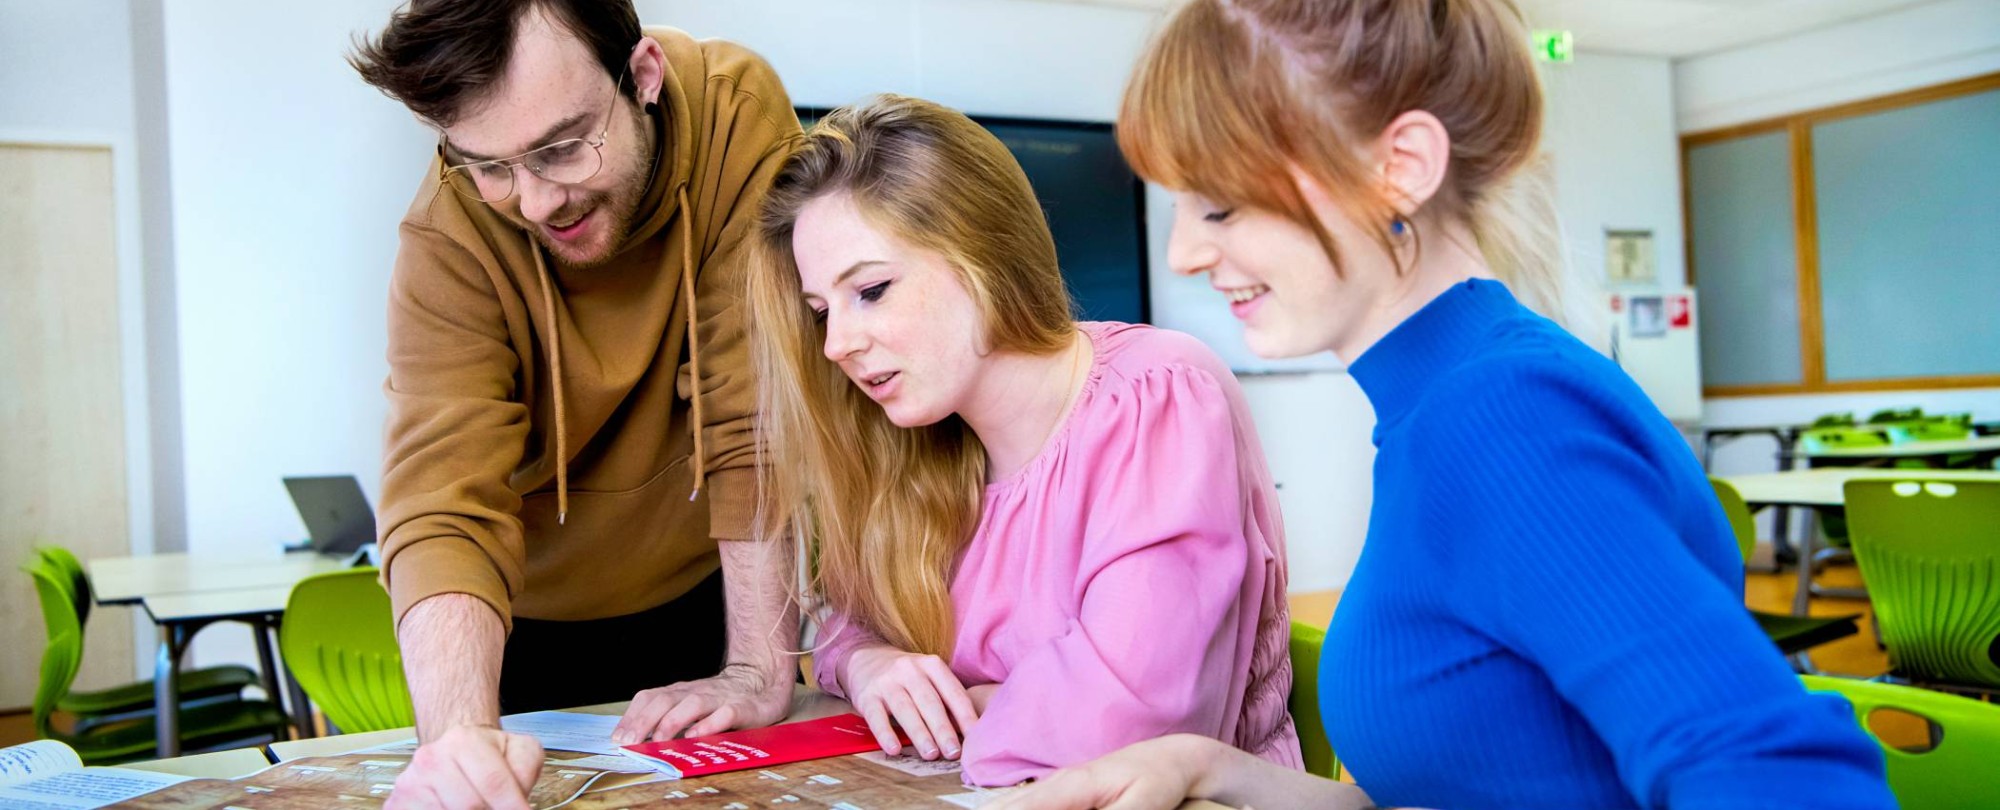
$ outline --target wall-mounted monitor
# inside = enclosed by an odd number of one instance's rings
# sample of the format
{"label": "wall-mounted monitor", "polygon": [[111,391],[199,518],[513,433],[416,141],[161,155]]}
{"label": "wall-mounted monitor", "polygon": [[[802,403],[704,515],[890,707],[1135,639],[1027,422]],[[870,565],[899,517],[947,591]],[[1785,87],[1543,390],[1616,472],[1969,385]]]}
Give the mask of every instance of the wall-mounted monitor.
{"label": "wall-mounted monitor", "polygon": [[[1047,215],[1062,273],[1073,295],[1080,320],[1103,320],[1141,323],[1150,322],[1144,189],[1117,149],[1112,124],[1104,123],[982,116],[970,116],[1002,141],[1021,165]],[[800,121],[808,126],[831,108],[799,107]]]}

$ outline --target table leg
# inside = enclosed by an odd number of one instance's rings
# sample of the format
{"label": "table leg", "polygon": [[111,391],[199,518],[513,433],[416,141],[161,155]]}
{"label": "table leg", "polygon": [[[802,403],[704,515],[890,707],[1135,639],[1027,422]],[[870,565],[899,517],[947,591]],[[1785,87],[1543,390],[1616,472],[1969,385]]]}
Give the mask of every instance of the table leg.
{"label": "table leg", "polygon": [[160,642],[156,657],[155,688],[156,728],[156,752],[159,758],[170,758],[180,755],[180,741],[178,693],[179,689],[179,661],[185,642],[183,628],[177,623],[170,622],[159,625]]}
{"label": "table leg", "polygon": [[[289,704],[288,716],[300,739],[310,736],[310,711],[297,691],[295,685],[273,651],[275,643],[273,636],[277,632],[276,616],[263,616],[248,622],[255,636],[261,668],[262,685],[270,702],[282,710]],[[285,681],[285,687],[281,689],[280,680]]]}
{"label": "table leg", "polygon": [[268,699],[275,705],[282,705],[282,698],[279,688],[275,657],[271,640],[267,633],[269,626],[267,619],[260,617],[246,622],[252,631],[255,638],[260,667],[260,683]]}
{"label": "table leg", "polygon": [[1805,519],[1802,523],[1804,531],[1800,541],[1800,549],[1797,560],[1798,578],[1792,614],[1797,617],[1808,616],[1809,602],[1811,594],[1812,563],[1818,531],[1816,510],[1808,509]]}
{"label": "table leg", "polygon": [[[1780,567],[1788,561],[1800,561],[1809,555],[1796,555],[1790,542],[1790,508],[1783,508],[1778,510],[1774,518],[1773,537],[1774,564]],[[1773,434],[1777,441],[1776,465],[1779,473],[1793,470],[1796,460],[1796,444],[1799,434],[1797,428],[1785,428]]]}
{"label": "table leg", "polygon": [[[288,700],[293,708],[292,720],[299,739],[307,739],[317,736],[313,721],[311,702],[298,681],[281,657],[278,670],[284,682]],[[275,633],[279,632],[282,617],[273,617],[271,632]]]}

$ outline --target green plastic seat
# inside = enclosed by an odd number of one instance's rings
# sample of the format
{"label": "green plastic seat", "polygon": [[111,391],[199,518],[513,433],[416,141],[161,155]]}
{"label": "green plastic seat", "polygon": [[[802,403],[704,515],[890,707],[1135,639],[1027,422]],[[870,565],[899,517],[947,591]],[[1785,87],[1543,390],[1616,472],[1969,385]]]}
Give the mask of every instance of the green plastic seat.
{"label": "green plastic seat", "polygon": [[[69,744],[88,765],[151,758],[156,752],[156,715],[151,708],[87,725],[81,723],[69,733],[56,728],[52,718],[74,682],[82,661],[83,629],[75,611],[73,581],[51,561],[40,555],[24,569],[32,576],[41,604],[48,637],[33,706],[34,719],[39,736]],[[286,718],[270,703],[225,696],[183,706],[179,718],[182,745],[189,751],[262,739],[277,740]]]}
{"label": "green plastic seat", "polygon": [[[56,706],[56,710],[77,716],[82,725],[94,725],[98,718],[152,710],[155,704],[154,686],[151,682],[136,681],[101,690],[68,692]],[[244,688],[261,684],[258,674],[249,668],[235,665],[223,665],[196,669],[182,672],[179,679],[179,695],[183,703],[199,702],[227,696],[239,696]],[[73,553],[61,546],[41,546],[35,549],[37,555],[52,566],[71,598],[78,628],[85,627],[94,602],[86,570]]]}
{"label": "green plastic seat", "polygon": [[1898,481],[1850,481],[1844,486],[1855,554],[1871,596],[1893,670],[1910,680],[1967,686],[1984,690],[2000,689],[2000,482]]}
{"label": "green plastic seat", "polygon": [[1870,415],[1866,423],[1876,425],[1894,423],[1919,421],[1926,418],[1921,406],[1901,409],[1892,408],[1880,410]]}
{"label": "green plastic seat", "polygon": [[1849,700],[1864,731],[1870,714],[1882,710],[1902,711],[1928,719],[1940,731],[1929,751],[1911,752],[1883,744],[1888,783],[1903,810],[1989,810],[2000,807],[2000,706],[1902,685],[1804,675],[1802,679],[1809,690],[1839,693]]}
{"label": "green plastic seat", "polygon": [[[1802,654],[1813,647],[1856,634],[1858,614],[1833,617],[1797,617],[1751,610],[1752,617],[1784,656],[1792,659],[1795,669],[1811,672],[1811,661]],[[1743,557],[1747,560],[1755,545],[1755,524],[1746,502],[1736,488],[1726,481],[1710,478],[1711,484],[1731,528]]]}
{"label": "green plastic seat", "polygon": [[1810,429],[1801,434],[1799,441],[1801,449],[1808,455],[1829,450],[1884,446],[1891,443],[1885,431],[1877,427],[1826,427]]}
{"label": "green plastic seat", "polygon": [[1289,654],[1293,670],[1293,684],[1289,699],[1289,708],[1299,736],[1306,772],[1329,779],[1338,779],[1341,773],[1339,761],[1333,752],[1325,731],[1318,692],[1319,666],[1325,631],[1310,625],[1294,621],[1290,628]]}
{"label": "green plastic seat", "polygon": [[1972,433],[1969,423],[1940,419],[1926,419],[1917,421],[1894,424],[1887,427],[1887,434],[1891,442],[1899,444],[1911,442],[1932,441],[1956,441],[1969,438]]}
{"label": "green plastic seat", "polygon": [[344,732],[362,732],[413,726],[414,716],[394,629],[392,605],[373,568],[358,568],[313,576],[299,582],[292,590],[280,634],[280,652],[301,687],[334,726]]}

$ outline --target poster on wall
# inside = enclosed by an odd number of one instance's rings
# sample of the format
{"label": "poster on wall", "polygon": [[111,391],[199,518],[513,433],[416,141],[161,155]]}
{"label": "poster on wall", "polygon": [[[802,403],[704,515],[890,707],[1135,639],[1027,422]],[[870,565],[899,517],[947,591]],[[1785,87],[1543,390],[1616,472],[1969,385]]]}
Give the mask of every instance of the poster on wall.
{"label": "poster on wall", "polygon": [[1606,230],[1605,235],[1606,278],[1611,284],[1653,286],[1658,282],[1652,230]]}

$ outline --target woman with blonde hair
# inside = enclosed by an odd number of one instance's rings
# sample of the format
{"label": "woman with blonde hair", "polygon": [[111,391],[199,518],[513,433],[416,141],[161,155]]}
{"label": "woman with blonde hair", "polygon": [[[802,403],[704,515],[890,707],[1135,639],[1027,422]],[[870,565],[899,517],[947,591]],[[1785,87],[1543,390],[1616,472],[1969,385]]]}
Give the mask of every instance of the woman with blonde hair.
{"label": "woman with blonde hair", "polygon": [[1209,275],[1261,356],[1331,352],[1344,361],[1376,411],[1374,494],[1367,541],[1325,638],[1319,688],[1328,739],[1359,787],[1271,767],[1195,737],[1165,736],[1055,776],[996,807],[1170,808],[1193,796],[1254,808],[1409,806],[1463,808],[1892,807],[1879,752],[1838,696],[1808,694],[1743,608],[1741,559],[1707,481],[1684,440],[1616,366],[1534,310],[1559,317],[1564,303],[1550,195],[1533,181],[1542,102],[1519,16],[1506,0],[1194,0],[1177,12],[1141,60],[1119,116],[1120,143],[1140,174],[1175,191],[1178,207],[1169,252],[1176,273]]}
{"label": "woman with blonde hair", "polygon": [[761,208],[749,297],[768,463],[760,513],[763,530],[795,533],[813,564],[812,592],[830,608],[813,661],[819,686],[854,703],[889,754],[899,753],[898,725],[924,758],[960,758],[969,782],[1011,785],[1163,733],[1184,732],[1211,738],[1281,767],[1300,768],[1297,737],[1286,709],[1290,678],[1283,539],[1275,492],[1240,389],[1223,363],[1191,337],[1145,326],[1074,322],[1046,222],[1024,174],[999,140],[959,113],[922,100],[884,95],[830,114],[815,125],[778,174]]}

